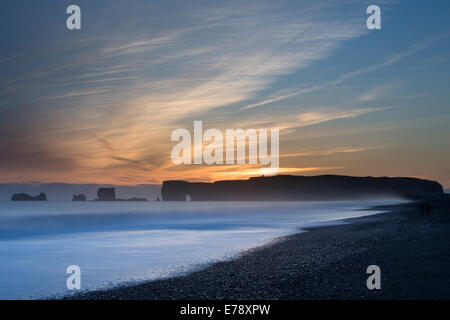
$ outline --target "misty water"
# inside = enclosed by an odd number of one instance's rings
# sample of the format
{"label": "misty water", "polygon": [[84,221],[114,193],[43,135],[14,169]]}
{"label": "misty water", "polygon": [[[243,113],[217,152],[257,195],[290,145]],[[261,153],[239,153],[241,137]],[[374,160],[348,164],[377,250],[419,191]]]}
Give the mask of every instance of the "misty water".
{"label": "misty water", "polygon": [[399,202],[392,200],[379,200],[375,201],[337,202],[99,202],[0,202],[0,299],[40,298],[70,293],[66,288],[66,268],[70,265],[78,265],[81,269],[81,290],[89,290],[183,274],[204,267],[218,260],[229,259],[246,250],[269,242],[281,236],[299,232],[302,227],[334,223],[341,223],[340,219],[374,214],[378,212],[362,210],[375,205]]}

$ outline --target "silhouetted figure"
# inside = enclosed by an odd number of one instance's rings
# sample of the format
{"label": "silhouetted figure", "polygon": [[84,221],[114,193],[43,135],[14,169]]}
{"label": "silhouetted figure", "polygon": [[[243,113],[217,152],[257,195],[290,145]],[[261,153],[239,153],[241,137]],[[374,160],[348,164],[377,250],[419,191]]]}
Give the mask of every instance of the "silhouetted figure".
{"label": "silhouetted figure", "polygon": [[420,216],[422,217],[427,216],[431,216],[431,214],[432,208],[430,203],[428,202],[421,202],[419,205],[420,212]]}
{"label": "silhouetted figure", "polygon": [[431,216],[431,205],[428,201],[425,205],[426,213],[427,216]]}
{"label": "silhouetted figure", "polygon": [[425,215],[426,207],[424,203],[420,203],[419,206],[420,212],[420,216],[423,217]]}

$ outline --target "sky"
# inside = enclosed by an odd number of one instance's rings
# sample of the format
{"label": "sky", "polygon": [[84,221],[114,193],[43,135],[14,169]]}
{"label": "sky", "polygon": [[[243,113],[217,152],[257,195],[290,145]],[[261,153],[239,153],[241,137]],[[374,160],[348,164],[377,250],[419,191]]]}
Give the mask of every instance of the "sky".
{"label": "sky", "polygon": [[[183,179],[194,181],[247,178],[258,174],[256,165],[175,165],[169,156],[176,142],[171,141],[171,133],[178,128],[193,129],[194,120],[202,120],[204,129],[280,128],[280,173],[303,175],[338,174],[361,176],[408,176],[435,180],[450,188],[450,123],[449,106],[450,36],[449,1],[415,1],[298,0],[292,1],[150,1],[130,0],[62,1],[38,0],[3,2],[0,20],[0,183],[60,182],[129,185],[160,183],[164,180]],[[374,3],[382,9],[382,30],[368,30],[366,8]],[[81,8],[81,30],[68,30],[66,8],[75,3]]]}

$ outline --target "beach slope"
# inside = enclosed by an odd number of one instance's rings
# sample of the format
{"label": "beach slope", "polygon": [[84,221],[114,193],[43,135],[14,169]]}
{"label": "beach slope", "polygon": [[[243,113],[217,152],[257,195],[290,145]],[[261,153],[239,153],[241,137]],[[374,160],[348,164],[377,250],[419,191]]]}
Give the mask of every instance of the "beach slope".
{"label": "beach slope", "polygon": [[[242,254],[234,260],[216,263],[205,269],[188,275],[129,286],[84,293],[65,298],[74,299],[290,299],[450,299],[450,198],[444,197],[438,200],[431,201],[431,216],[421,216],[420,210],[416,203],[380,208],[389,212],[361,218],[352,219],[347,223],[334,226],[311,228],[309,232],[292,235]],[[381,269],[381,290],[368,290],[366,284],[367,277],[366,270],[369,265],[378,265]]]}

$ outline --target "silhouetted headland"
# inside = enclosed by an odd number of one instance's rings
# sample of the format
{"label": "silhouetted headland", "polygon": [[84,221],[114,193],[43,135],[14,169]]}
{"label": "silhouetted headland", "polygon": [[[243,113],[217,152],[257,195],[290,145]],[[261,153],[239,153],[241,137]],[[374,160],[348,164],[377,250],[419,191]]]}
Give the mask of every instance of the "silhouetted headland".
{"label": "silhouetted headland", "polygon": [[46,194],[41,192],[39,195],[35,196],[34,197],[24,193],[16,194],[13,195],[11,199],[11,201],[47,201],[47,199]]}
{"label": "silhouetted headland", "polygon": [[269,177],[253,177],[246,180],[238,180],[218,181],[211,183],[205,183],[181,181],[164,181],[161,189],[162,199],[166,201],[185,201],[188,197],[193,201],[324,201],[369,199],[385,197],[398,197],[408,199],[420,199],[434,197],[443,195],[443,187],[438,182],[414,178],[364,177],[357,177],[333,175],[307,176],[280,175]]}
{"label": "silhouetted headland", "polygon": [[96,201],[132,201],[130,202],[137,201],[149,201],[145,198],[139,198],[135,197],[128,199],[122,199],[116,198],[115,188],[99,188],[97,192],[97,197]]}

